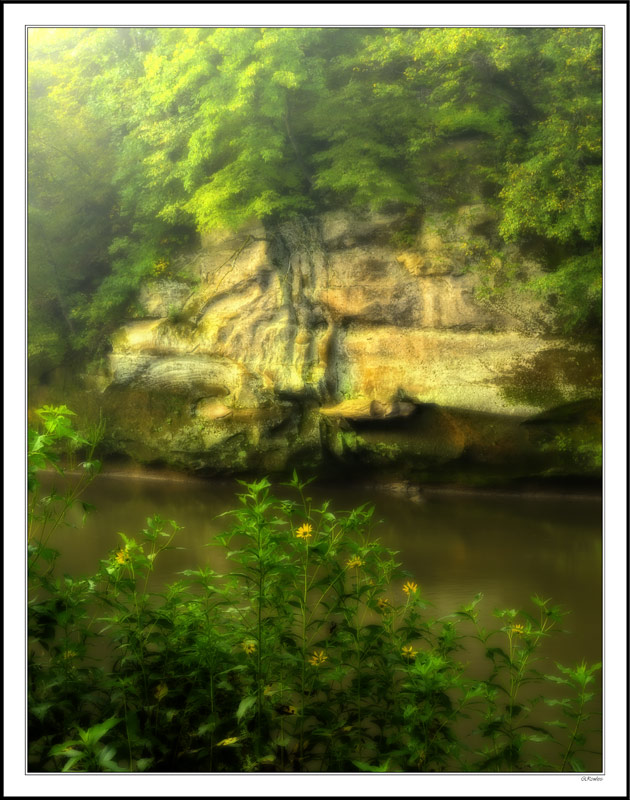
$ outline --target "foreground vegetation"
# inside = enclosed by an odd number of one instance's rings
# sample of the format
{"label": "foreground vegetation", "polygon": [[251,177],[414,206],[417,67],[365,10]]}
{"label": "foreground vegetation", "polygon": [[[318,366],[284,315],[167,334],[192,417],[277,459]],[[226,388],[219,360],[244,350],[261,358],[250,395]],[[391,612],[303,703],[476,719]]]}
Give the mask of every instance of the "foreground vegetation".
{"label": "foreground vegetation", "polygon": [[[105,556],[95,574],[80,578],[56,574],[52,536],[101,467],[94,455],[103,427],[80,434],[72,423],[73,413],[63,406],[38,409],[41,426],[29,436],[29,769],[35,771],[200,771],[583,771],[594,683],[599,665],[557,666],[554,674],[541,671],[545,638],[557,632],[564,613],[547,599],[532,597],[533,613],[511,609],[496,610],[497,628],[484,629],[479,616],[480,595],[452,614],[436,620],[416,581],[399,567],[393,552],[371,536],[372,510],[364,506],[345,513],[313,505],[297,475],[285,486],[292,499],[274,497],[267,479],[244,484],[236,508],[225,515],[230,526],[210,544],[223,550],[230,567],[223,575],[205,566],[185,571],[159,592],[150,591],[156,561],[177,545],[178,524],[153,516],[135,537],[120,532],[120,547]],[[36,475],[44,467],[61,471],[60,452],[81,474],[63,493],[42,494]],[[472,676],[466,662],[476,648],[486,659],[484,677]]]}

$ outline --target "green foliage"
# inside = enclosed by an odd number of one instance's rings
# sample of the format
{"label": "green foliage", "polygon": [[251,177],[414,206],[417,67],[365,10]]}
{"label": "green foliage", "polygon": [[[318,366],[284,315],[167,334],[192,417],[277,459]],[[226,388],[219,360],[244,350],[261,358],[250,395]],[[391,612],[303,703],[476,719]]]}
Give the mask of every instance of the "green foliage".
{"label": "green foliage", "polygon": [[[57,349],[70,350],[81,347],[81,318],[84,306],[109,271],[108,245],[116,232],[115,206],[116,193],[113,181],[116,158],[116,143],[113,133],[115,120],[95,112],[94,92],[100,70],[107,71],[123,54],[118,32],[111,29],[61,29],[53,35],[44,29],[29,31],[28,182],[29,341],[29,354],[34,368],[47,366],[41,352],[53,341]],[[120,91],[122,86],[111,84],[110,91]]]}
{"label": "green foliage", "polygon": [[587,332],[600,329],[602,319],[602,251],[600,246],[596,246],[587,254],[571,256],[563,260],[556,270],[530,282],[528,288],[540,297],[545,298],[555,306],[555,316],[560,330],[566,334],[575,331]]}
{"label": "green foliage", "polygon": [[[401,569],[395,553],[372,536],[373,510],[365,505],[348,512],[333,512],[328,502],[316,507],[295,472],[283,499],[273,495],[267,479],[242,484],[237,507],[224,515],[230,526],[210,543],[223,551],[229,567],[221,574],[206,566],[183,571],[173,583],[153,592],[155,566],[175,545],[179,525],[154,515],[137,537],[120,532],[121,545],[106,556],[94,576],[77,579],[53,574],[57,554],[35,538],[34,547],[48,565],[44,571],[31,564],[29,618],[29,756],[32,769],[43,771],[478,771],[583,769],[577,753],[584,748],[594,667],[560,668],[560,675],[546,676],[536,668],[543,640],[560,624],[563,613],[546,599],[532,598],[536,614],[507,609],[496,612],[501,627],[486,631],[479,622],[480,595],[450,616],[435,618],[417,583]],[[577,699],[545,697],[546,706],[561,711],[571,724],[554,719],[550,725],[531,715],[545,684],[573,689]],[[465,646],[472,641],[483,647],[490,667],[485,678],[467,675]],[[48,427],[60,442],[73,435],[65,408],[45,413]],[[544,741],[559,753],[553,763],[543,762],[534,751]],[[476,719],[476,733],[462,736],[462,721]]]}
{"label": "green foliage", "polygon": [[116,752],[114,747],[99,744],[101,738],[121,720],[115,718],[111,718],[102,723],[94,725],[87,730],[78,729],[79,739],[68,740],[51,748],[50,756],[68,759],[60,771],[85,772],[101,771],[114,772],[125,771],[112,760]]}
{"label": "green foliage", "polygon": [[596,426],[578,425],[573,427],[566,433],[558,434],[548,443],[544,445],[543,449],[560,454],[562,458],[562,465],[560,469],[569,470],[577,464],[579,469],[591,470],[597,472],[601,470],[603,465],[603,455],[602,432]]}
{"label": "green foliage", "polygon": [[[38,371],[61,360],[71,349],[95,353],[156,265],[195,241],[196,229],[235,228],[255,217],[269,224],[292,215],[347,205],[362,209],[404,208],[412,212],[450,208],[483,200],[497,207],[503,239],[540,248],[549,273],[530,287],[555,304],[560,330],[592,333],[601,323],[601,30],[586,28],[425,28],[413,29],[223,28],[33,29],[29,34],[29,352]],[[505,272],[507,282],[521,280]]]}
{"label": "green foliage", "polygon": [[564,772],[568,764],[573,771],[580,772],[585,770],[584,764],[576,755],[582,752],[588,752],[585,747],[587,740],[581,728],[583,723],[589,720],[593,715],[585,710],[585,706],[594,698],[594,693],[586,690],[587,686],[595,680],[595,673],[601,669],[601,664],[588,665],[583,662],[575,667],[566,667],[556,663],[557,669],[562,675],[546,675],[545,679],[554,683],[568,687],[571,691],[573,696],[559,700],[545,700],[546,704],[551,707],[558,707],[568,724],[558,720],[548,723],[558,728],[563,728],[570,731],[570,737],[563,756],[560,771]]}
{"label": "green foliage", "polygon": [[552,36],[541,37],[540,61],[535,79],[537,83],[536,118],[518,163],[510,162],[507,167],[507,181],[501,193],[504,200],[505,214],[501,229],[507,237],[528,231],[565,243],[574,239],[597,243],[601,230],[601,31],[596,29],[557,29]]}
{"label": "green foliage", "polygon": [[170,305],[168,311],[168,315],[167,317],[170,323],[175,324],[179,324],[186,321],[187,317],[185,313],[175,305]]}
{"label": "green foliage", "polygon": [[[93,509],[91,505],[78,499],[101,470],[101,462],[95,456],[95,452],[105,433],[105,423],[102,419],[88,430],[80,432],[73,425],[74,412],[64,406],[44,406],[35,412],[43,424],[37,429],[28,429],[28,480],[29,502],[28,537],[28,571],[41,580],[51,572],[57,553],[48,547],[49,540],[60,525],[68,525],[67,515],[71,508],[80,502],[83,510],[83,519]],[[62,476],[68,470],[79,474],[62,494],[54,489],[47,494],[42,494],[37,474],[44,469],[52,469]],[[38,562],[48,564],[43,574],[39,572]]]}
{"label": "green foliage", "polygon": [[[529,361],[524,361],[513,364],[510,370],[497,382],[505,399],[509,403],[530,405],[543,409],[552,409],[566,404],[583,402],[588,404],[587,398],[601,398],[601,365],[598,349],[587,348],[571,352],[564,348],[551,348],[533,356]],[[591,427],[595,432],[599,416],[591,411],[583,421],[591,423]]]}

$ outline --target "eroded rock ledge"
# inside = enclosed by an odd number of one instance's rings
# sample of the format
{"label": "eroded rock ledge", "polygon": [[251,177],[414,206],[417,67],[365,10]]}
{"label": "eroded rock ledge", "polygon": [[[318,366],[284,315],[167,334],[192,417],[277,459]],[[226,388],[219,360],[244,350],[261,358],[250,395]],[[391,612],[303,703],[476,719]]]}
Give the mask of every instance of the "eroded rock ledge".
{"label": "eroded rock ledge", "polygon": [[521,424],[547,408],[597,397],[598,355],[587,347],[545,337],[545,307],[505,291],[491,302],[479,300],[481,282],[500,274],[503,259],[529,274],[542,267],[517,253],[497,250],[492,234],[493,214],[482,205],[464,207],[450,220],[438,214],[424,219],[400,247],[400,218],[383,214],[360,219],[342,211],[288,222],[269,231],[256,223],[236,234],[204,236],[199,250],[176,265],[198,281],[194,287],[175,278],[146,284],[139,297],[143,316],[129,320],[114,336],[107,377],[100,384],[113,442],[118,449],[144,461],[156,460],[209,473],[283,470],[293,466],[318,469],[335,463],[383,466],[414,471],[464,460],[496,465],[531,458],[534,470],[547,469],[553,430],[541,439],[540,428]]}

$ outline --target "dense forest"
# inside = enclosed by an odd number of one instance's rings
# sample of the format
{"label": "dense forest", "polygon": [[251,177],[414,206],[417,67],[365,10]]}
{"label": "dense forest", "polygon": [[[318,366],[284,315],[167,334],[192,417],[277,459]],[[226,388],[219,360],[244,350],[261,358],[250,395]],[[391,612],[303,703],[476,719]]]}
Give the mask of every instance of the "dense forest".
{"label": "dense forest", "polygon": [[[29,358],[35,374],[70,359],[94,360],[132,304],[139,285],[149,277],[168,273],[171,259],[211,228],[236,228],[253,217],[267,223],[345,206],[360,210],[397,209],[417,220],[428,209],[446,209],[481,200],[497,209],[500,238],[536,253],[545,264],[545,272],[522,287],[542,297],[553,307],[557,333],[597,339],[601,322],[602,58],[601,30],[586,28],[218,28],[71,28],[29,30],[28,172]],[[523,277],[506,265],[503,280],[517,284]]]}

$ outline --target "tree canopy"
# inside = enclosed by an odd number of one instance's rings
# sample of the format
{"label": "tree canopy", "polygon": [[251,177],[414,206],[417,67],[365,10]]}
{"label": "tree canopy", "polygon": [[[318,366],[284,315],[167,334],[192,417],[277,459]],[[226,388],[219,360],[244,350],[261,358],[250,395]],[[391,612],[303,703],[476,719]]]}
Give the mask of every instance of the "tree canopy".
{"label": "tree canopy", "polygon": [[588,334],[598,330],[601,298],[602,82],[601,29],[591,28],[90,28],[29,31],[29,344],[32,357],[60,361],[70,349],[96,354],[107,331],[128,307],[140,282],[200,231],[221,227],[235,228],[253,217],[269,223],[297,214],[311,214],[329,208],[385,209],[391,206],[419,213],[482,200],[496,207],[502,239],[541,250],[547,270],[533,288],[555,303],[558,330]]}

